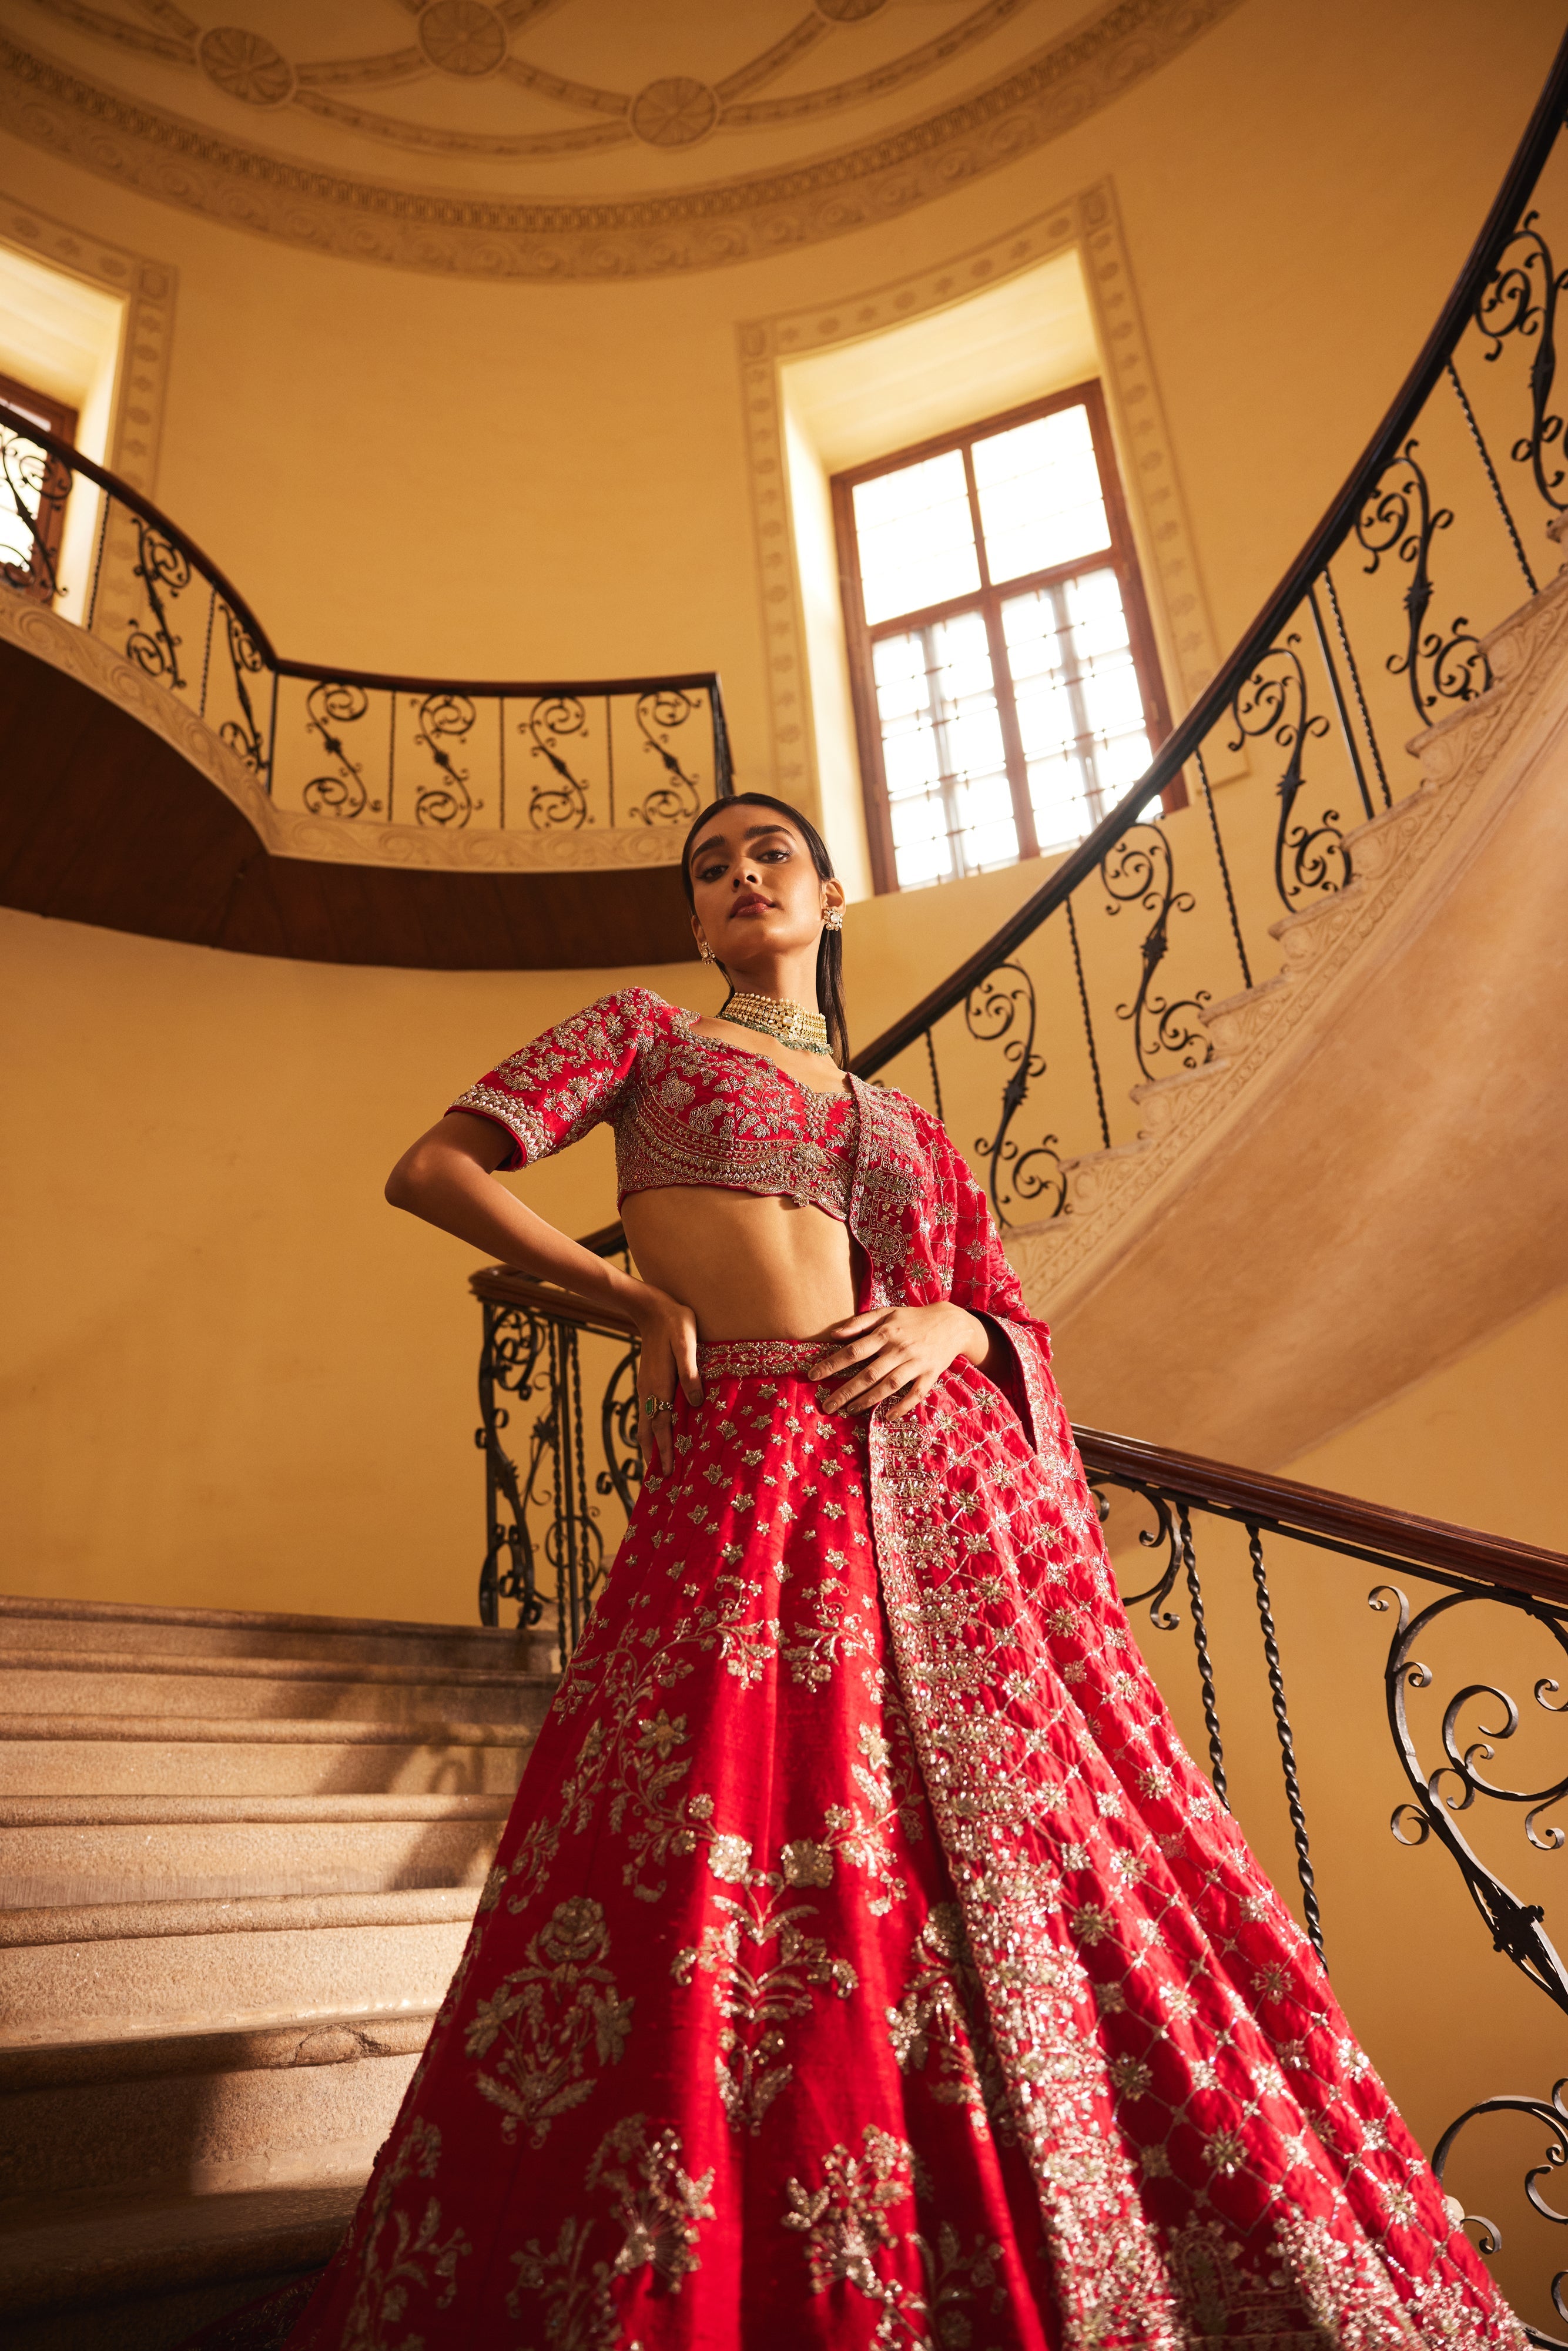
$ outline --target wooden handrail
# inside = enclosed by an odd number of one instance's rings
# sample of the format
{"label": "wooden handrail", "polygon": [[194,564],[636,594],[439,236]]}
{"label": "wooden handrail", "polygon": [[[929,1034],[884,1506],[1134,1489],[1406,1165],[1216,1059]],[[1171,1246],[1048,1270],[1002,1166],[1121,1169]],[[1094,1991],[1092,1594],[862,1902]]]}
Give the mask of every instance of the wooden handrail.
{"label": "wooden handrail", "polygon": [[282,677],[363,687],[370,690],[416,693],[445,692],[480,698],[546,699],[562,695],[580,698],[649,693],[664,688],[711,691],[719,713],[719,732],[725,733],[718,674],[711,671],[658,676],[591,680],[459,680],[368,672],[292,660],[279,655],[253,610],[218,565],[162,509],[108,468],[92,460],[22,413],[0,401],[0,428],[11,430],[87,478],[168,540],[216,591],[246,629],[268,669]]}
{"label": "wooden handrail", "polygon": [[[1556,1605],[1568,1606],[1568,1555],[1280,1477],[1187,1454],[1110,1432],[1075,1425],[1073,1431],[1088,1476],[1124,1481],[1268,1531],[1363,1558],[1375,1566],[1406,1567],[1469,1583],[1498,1586]],[[476,1271],[468,1280],[471,1292],[485,1302],[523,1308],[602,1335],[634,1340],[636,1328],[628,1318],[498,1263]]]}
{"label": "wooden handrail", "polygon": [[1367,1557],[1372,1563],[1404,1564],[1448,1577],[1505,1587],[1555,1604],[1568,1605],[1568,1555],[1278,1477],[1188,1455],[1105,1431],[1074,1426],[1075,1436],[1088,1473],[1145,1485],[1166,1496],[1197,1504],[1270,1531]]}

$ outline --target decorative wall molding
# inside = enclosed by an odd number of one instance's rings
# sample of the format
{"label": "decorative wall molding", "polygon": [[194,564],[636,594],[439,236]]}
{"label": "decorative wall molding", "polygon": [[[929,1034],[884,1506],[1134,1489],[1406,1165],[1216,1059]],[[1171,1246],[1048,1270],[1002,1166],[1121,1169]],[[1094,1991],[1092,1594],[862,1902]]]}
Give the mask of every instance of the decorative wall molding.
{"label": "decorative wall molding", "polygon": [[104,464],[145,496],[155,492],[178,275],[171,265],[77,229],[0,192],[0,241],[127,299],[125,336],[115,408]]}
{"label": "decorative wall molding", "polygon": [[1078,246],[1106,361],[1105,392],[1125,462],[1126,485],[1168,687],[1177,714],[1197,697],[1213,674],[1218,656],[1112,185],[1107,179],[1065,199],[1017,227],[950,259],[832,304],[803,308],[741,323],[737,341],[770,701],[772,771],[780,792],[816,791],[804,626],[790,527],[779,364],[936,312]]}
{"label": "decorative wall molding", "polygon": [[1197,1176],[1204,1157],[1226,1141],[1314,1045],[1333,1008],[1364,988],[1374,968],[1423,920],[1504,814],[1512,797],[1568,730],[1560,688],[1568,663],[1568,571],[1566,567],[1551,585],[1484,639],[1496,684],[1487,694],[1417,737],[1409,747],[1422,763],[1420,788],[1347,836],[1355,865],[1352,884],[1272,925],[1285,965],[1281,974],[1207,1010],[1203,1019],[1217,1054],[1206,1066],[1134,1090],[1145,1123],[1136,1140],[1068,1163],[1067,1214],[1008,1234],[1006,1250],[1035,1310],[1060,1321],[1082,1308],[1104,1276]]}
{"label": "decorative wall molding", "polygon": [[996,79],[876,139],[834,150],[800,164],[664,193],[577,202],[519,201],[507,196],[425,190],[349,176],[298,162],[120,93],[44,53],[0,34],[0,127],[114,182],[191,211],[323,253],[438,273],[494,278],[608,279],[671,274],[766,256],[895,217],[1034,152],[1156,72],[1239,5],[1240,0],[1115,0]]}
{"label": "decorative wall molding", "polygon": [[111,703],[163,740],[238,810],[269,855],[322,862],[453,872],[538,872],[642,869],[679,865],[685,828],[590,828],[546,832],[450,830],[415,825],[353,823],[277,808],[245,761],[186,705],[112,648],[50,609],[0,583],[0,638],[47,663]]}

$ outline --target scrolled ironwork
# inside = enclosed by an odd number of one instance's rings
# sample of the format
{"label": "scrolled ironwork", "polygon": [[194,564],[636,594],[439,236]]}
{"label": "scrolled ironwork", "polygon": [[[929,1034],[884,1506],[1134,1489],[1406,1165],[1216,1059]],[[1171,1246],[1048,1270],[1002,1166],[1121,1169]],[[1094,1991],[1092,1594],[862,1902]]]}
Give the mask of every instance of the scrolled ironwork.
{"label": "scrolled ironwork", "polygon": [[576,695],[558,695],[538,699],[518,727],[530,740],[530,757],[544,759],[556,780],[533,785],[527,806],[529,823],[536,829],[581,828],[589,819],[588,786],[574,771],[558,747],[577,737],[587,738],[588,716],[585,702]]}
{"label": "scrolled ironwork", "polygon": [[1489,658],[1464,615],[1454,618],[1448,632],[1425,625],[1436,590],[1429,563],[1434,538],[1453,524],[1452,509],[1434,506],[1425,469],[1416,456],[1418,440],[1411,437],[1366,493],[1355,522],[1355,535],[1369,558],[1364,572],[1375,575],[1387,554],[1412,569],[1406,594],[1406,642],[1403,653],[1388,655],[1385,665],[1391,675],[1405,676],[1417,716],[1426,726],[1433,723],[1433,713],[1442,702],[1469,703],[1493,684]]}
{"label": "scrolled ironwork", "polygon": [[[1523,2183],[1526,2199],[1536,2212],[1553,2224],[1568,2226],[1568,2215],[1548,2201],[1537,2183],[1562,2174],[1568,2166],[1568,2104],[1563,2103],[1568,2076],[1557,2080],[1548,2100],[1515,2095],[1500,2095],[1476,2102],[1452,2121],[1440,2137],[1432,2157],[1432,2169],[1443,2185],[1449,2157],[1461,2134],[1479,2118],[1501,2114],[1522,2115],[1543,2125],[1550,2134],[1542,2159],[1527,2168]],[[1501,2251],[1504,2234],[1497,2223],[1480,2213],[1469,2213],[1451,2193],[1447,2199],[1456,2226],[1475,2227],[1479,2250],[1488,2258]],[[1549,2288],[1553,2311],[1568,2322],[1568,2268],[1553,2274]],[[1525,2326],[1526,2338],[1542,2351],[1568,2351],[1568,2338],[1550,2335],[1535,2325]]]}
{"label": "scrolled ironwork", "polygon": [[16,431],[0,425],[0,486],[9,500],[10,517],[19,525],[27,543],[27,560],[0,563],[0,579],[52,603],[59,593],[60,583],[54,549],[71,481],[69,469],[60,459]]}
{"label": "scrolled ironwork", "polygon": [[246,681],[265,674],[267,665],[262,652],[233,611],[226,606],[223,607],[226,641],[235,691],[241,708],[241,718],[225,721],[220,728],[221,740],[255,773],[260,774],[267,765],[267,756]]}
{"label": "scrolled ironwork", "polygon": [[337,680],[316,684],[307,697],[307,730],[317,735],[338,768],[337,774],[315,776],[305,787],[302,799],[309,813],[353,821],[368,810],[379,814],[382,802],[371,796],[362,768],[345,744],[343,730],[364,720],[370,702],[363,687]]}
{"label": "scrolled ironwork", "polygon": [[428,754],[438,772],[435,779],[424,778],[415,786],[415,818],[420,824],[446,829],[463,830],[484,803],[468,792],[469,770],[459,768],[452,753],[463,749],[476,720],[476,704],[465,695],[445,691],[425,695],[418,703],[414,742]]}
{"label": "scrolled ironwork", "polygon": [[964,1006],[968,1032],[983,1043],[1000,1043],[1011,1071],[1003,1089],[998,1126],[991,1139],[977,1138],[976,1151],[988,1165],[988,1192],[999,1225],[1009,1226],[1009,1204],[1051,1202],[1040,1213],[1052,1218],[1065,1209],[1067,1178],[1054,1134],[1047,1134],[1040,1143],[1022,1149],[1009,1133],[1029,1093],[1030,1082],[1046,1075],[1047,1060],[1036,1050],[1037,1004],[1033,979],[1022,966],[1009,961],[996,967],[971,989]]}
{"label": "scrolled ironwork", "polygon": [[[1396,1603],[1396,1616],[1385,1669],[1387,1711],[1395,1746],[1413,1795],[1396,1808],[1389,1826],[1398,1843],[1419,1846],[1434,1834],[1451,1855],[1497,1948],[1560,2007],[1568,2011],[1568,1971],[1542,1928],[1542,1906],[1522,1902],[1482,1860],[1458,1827],[1456,1815],[1470,1811],[1478,1797],[1525,1808],[1526,1838],[1538,1851],[1556,1850],[1564,1840],[1561,1829],[1540,1833],[1540,1815],[1568,1796],[1568,1773],[1544,1786],[1515,1790],[1484,1776],[1479,1766],[1494,1761],[1500,1744],[1514,1737],[1521,1718],[1515,1701],[1494,1684],[1469,1681],[1454,1695],[1444,1708],[1439,1729],[1443,1761],[1428,1770],[1423,1766],[1408,1717],[1407,1695],[1432,1687],[1433,1671],[1414,1654],[1417,1645],[1435,1625],[1455,1610],[1485,1604],[1507,1607],[1540,1625],[1568,1656],[1568,1633],[1560,1614],[1531,1599],[1496,1589],[1465,1588],[1447,1593],[1412,1616],[1406,1596],[1395,1585],[1379,1585],[1368,1596],[1374,1612],[1385,1614]],[[1459,1728],[1464,1710],[1479,1700],[1493,1700],[1501,1709],[1501,1721],[1477,1724],[1477,1734],[1466,1740]],[[1560,1684],[1544,1677],[1533,1686],[1537,1705],[1554,1717],[1563,1710],[1551,1703]]]}
{"label": "scrolled ironwork", "polygon": [[1341,831],[1338,809],[1325,807],[1316,820],[1296,818],[1297,804],[1306,785],[1304,760],[1307,745],[1330,734],[1330,719],[1311,708],[1307,674],[1299,653],[1300,635],[1293,631],[1258,659],[1234,696],[1230,711],[1238,732],[1227,747],[1239,752],[1249,741],[1271,740],[1287,758],[1275,787],[1280,804],[1275,827],[1274,879],[1279,899],[1292,912],[1317,897],[1339,893],[1353,877],[1352,859]]}
{"label": "scrolled ironwork", "polygon": [[132,621],[126,640],[126,653],[148,676],[175,691],[184,691],[187,682],[181,671],[178,650],[183,639],[172,631],[166,601],[185,591],[193,576],[189,559],[183,548],[139,516],[135,519],[138,545],[133,574],[143,582],[151,618]]}
{"label": "scrolled ironwork", "polygon": [[643,1478],[643,1459],[639,1437],[639,1400],[637,1385],[639,1350],[632,1344],[618,1360],[604,1387],[601,1408],[601,1433],[605,1466],[596,1477],[596,1490],[605,1498],[613,1493],[629,1518]]}
{"label": "scrolled ironwork", "polygon": [[1199,1025],[1210,991],[1204,989],[1174,1000],[1154,991],[1155,977],[1169,951],[1169,930],[1172,915],[1192,913],[1196,903],[1191,893],[1176,888],[1173,852],[1164,826],[1153,822],[1135,826],[1109,849],[1101,862],[1100,878],[1110,900],[1106,912],[1114,916],[1123,907],[1136,905],[1154,918],[1140,945],[1141,975],[1134,998],[1116,1005],[1116,1018],[1131,1024],[1134,1051],[1141,1075],[1148,1081],[1163,1073],[1154,1066],[1156,1056],[1167,1056],[1187,1071],[1202,1066],[1213,1057],[1214,1047]]}
{"label": "scrolled ironwork", "polygon": [[642,801],[627,812],[635,820],[650,826],[689,822],[698,812],[701,790],[695,778],[688,774],[669,745],[670,736],[689,723],[703,706],[693,695],[677,688],[661,688],[640,695],[635,705],[635,719],[646,750],[664,767],[664,779],[646,789]]}
{"label": "scrolled ironwork", "polygon": [[1525,214],[1500,255],[1474,310],[1476,324],[1490,346],[1483,354],[1487,363],[1495,362],[1511,337],[1533,345],[1529,375],[1530,428],[1514,442],[1510,454],[1515,462],[1529,465],[1540,496],[1557,514],[1568,509],[1568,495],[1559,495],[1568,479],[1568,467],[1552,462],[1563,454],[1563,416],[1551,408],[1556,369],[1555,329],[1559,298],[1568,288],[1568,269],[1558,272],[1550,248],[1539,225],[1540,213],[1534,208]]}

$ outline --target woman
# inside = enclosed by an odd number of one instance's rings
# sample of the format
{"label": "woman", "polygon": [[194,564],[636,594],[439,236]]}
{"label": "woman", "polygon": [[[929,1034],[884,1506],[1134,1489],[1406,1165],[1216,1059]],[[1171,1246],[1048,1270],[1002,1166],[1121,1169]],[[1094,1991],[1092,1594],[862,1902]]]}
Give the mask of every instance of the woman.
{"label": "woman", "polygon": [[[848,1077],[839,973],[842,892],[815,829],[785,803],[748,793],[703,813],[682,866],[698,946],[733,991],[718,1016],[696,1018],[635,988],[594,1004],[481,1079],[398,1164],[388,1196],[478,1248],[631,1317],[641,1338],[645,1480],[624,1541],[532,1755],[463,1960],[347,2241],[290,2341],[316,2351],[507,2346],[509,2351],[1102,2346],[1520,2346],[1524,2342],[1343,2020],[1318,1960],[1181,1745],[1129,1634],[1038,1322],[1027,1310],[977,1188],[938,1123],[904,1095]],[[634,1276],[596,1259],[517,1202],[492,1175],[559,1148],[611,1119]]]}

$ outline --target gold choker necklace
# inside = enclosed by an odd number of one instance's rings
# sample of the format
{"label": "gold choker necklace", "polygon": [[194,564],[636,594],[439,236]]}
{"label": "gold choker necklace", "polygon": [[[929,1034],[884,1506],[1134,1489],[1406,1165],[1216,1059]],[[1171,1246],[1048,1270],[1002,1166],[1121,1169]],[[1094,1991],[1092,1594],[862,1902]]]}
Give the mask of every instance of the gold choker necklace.
{"label": "gold choker necklace", "polygon": [[751,993],[733,993],[717,1016],[735,1024],[768,1035],[790,1050],[832,1057],[823,1016],[791,1001]]}

